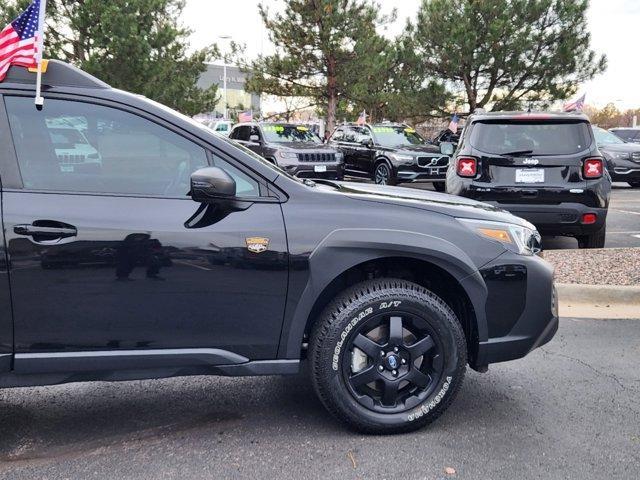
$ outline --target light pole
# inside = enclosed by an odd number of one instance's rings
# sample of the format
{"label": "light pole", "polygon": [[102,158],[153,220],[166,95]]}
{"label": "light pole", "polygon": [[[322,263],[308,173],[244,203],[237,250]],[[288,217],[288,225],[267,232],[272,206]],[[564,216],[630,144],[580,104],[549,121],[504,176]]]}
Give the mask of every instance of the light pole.
{"label": "light pole", "polygon": [[[227,67],[226,60],[223,56],[223,90],[224,112],[224,119],[227,120],[228,118],[228,109],[227,86]],[[222,35],[217,37],[221,40],[231,40],[231,36],[227,35]]]}

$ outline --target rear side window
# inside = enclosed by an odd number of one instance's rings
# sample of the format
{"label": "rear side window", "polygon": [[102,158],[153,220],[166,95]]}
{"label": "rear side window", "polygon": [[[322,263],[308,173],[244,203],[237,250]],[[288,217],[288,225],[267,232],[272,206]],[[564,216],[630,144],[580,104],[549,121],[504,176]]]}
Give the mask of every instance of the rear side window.
{"label": "rear side window", "polygon": [[622,129],[612,129],[611,131],[617,136],[623,140],[629,142],[636,141],[640,140],[640,130]]}
{"label": "rear side window", "polygon": [[470,140],[471,146],[483,152],[497,154],[521,153],[535,155],[554,155],[573,154],[581,152],[588,148],[592,142],[588,124],[583,122],[569,123],[565,122],[559,123],[542,122],[528,123],[521,122],[515,123],[499,123],[479,122],[474,125]]}

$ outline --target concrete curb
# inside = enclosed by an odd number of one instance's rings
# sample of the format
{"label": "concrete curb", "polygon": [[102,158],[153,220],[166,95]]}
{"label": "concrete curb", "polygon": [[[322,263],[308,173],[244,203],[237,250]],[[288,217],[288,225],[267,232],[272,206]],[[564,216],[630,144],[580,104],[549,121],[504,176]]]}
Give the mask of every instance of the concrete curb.
{"label": "concrete curb", "polygon": [[640,319],[640,286],[593,285],[577,284],[561,284],[556,284],[560,314],[561,317],[616,319]]}

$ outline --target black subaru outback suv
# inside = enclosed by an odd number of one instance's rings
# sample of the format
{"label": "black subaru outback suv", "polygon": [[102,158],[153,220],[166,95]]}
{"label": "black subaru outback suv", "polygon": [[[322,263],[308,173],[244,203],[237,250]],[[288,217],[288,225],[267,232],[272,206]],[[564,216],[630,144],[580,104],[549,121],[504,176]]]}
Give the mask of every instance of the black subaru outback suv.
{"label": "black subaru outback suv", "polygon": [[457,150],[447,173],[447,192],[498,206],[532,222],[542,234],[574,236],[582,248],[601,248],[605,245],[606,222],[611,186],[611,180],[595,141],[588,118],[584,114],[548,113],[497,112],[477,114],[469,117]]}
{"label": "black subaru outback suv", "polygon": [[406,125],[383,123],[382,124],[364,125],[347,124],[337,127],[329,140],[329,144],[338,148],[345,154],[345,171],[350,175],[372,179],[376,184],[387,185],[395,185],[402,182],[423,181],[432,182],[436,191],[444,191],[445,187],[444,183],[449,157],[454,152],[452,143],[442,142],[438,148],[428,143],[413,129]]}
{"label": "black subaru outback suv", "polygon": [[306,178],[344,179],[344,166],[343,155],[339,150],[323,144],[320,138],[306,126],[282,123],[260,122],[244,123],[235,125],[229,137],[243,145],[294,176]]}
{"label": "black subaru outback suv", "polygon": [[[31,386],[95,380],[110,381],[206,374],[233,375],[296,374],[306,360],[317,393],[329,411],[355,429],[368,432],[402,432],[422,427],[443,413],[461,387],[466,365],[483,372],[489,364],[518,358],[552,339],[558,325],[552,267],[536,255],[538,235],[532,224],[486,204],[436,193],[381,186],[297,179],[247,149],[154,102],[117,90],[67,64],[52,61],[43,77],[45,102],[41,111],[34,107],[34,75],[14,66],[0,88],[0,165],[3,232],[0,301],[0,387]],[[78,129],[100,154],[101,164],[89,170],[70,169],[59,162],[49,130],[61,122]]]}

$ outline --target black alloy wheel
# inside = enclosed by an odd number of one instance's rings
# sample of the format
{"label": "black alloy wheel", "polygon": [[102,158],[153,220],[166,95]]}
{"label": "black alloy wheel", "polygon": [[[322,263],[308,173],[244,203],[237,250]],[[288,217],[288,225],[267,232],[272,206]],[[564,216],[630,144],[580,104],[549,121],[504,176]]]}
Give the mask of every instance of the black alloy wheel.
{"label": "black alloy wheel", "polygon": [[409,410],[420,404],[433,390],[441,379],[443,366],[440,342],[424,318],[402,312],[392,312],[374,316],[360,326],[351,339],[347,348],[350,354],[343,357],[342,368],[343,375],[351,393],[361,405],[376,412],[385,413],[396,413]]}
{"label": "black alloy wheel", "polygon": [[389,278],[381,278],[358,283],[339,294],[323,311],[314,324],[309,343],[309,358],[314,389],[324,405],[332,414],[355,430],[367,433],[397,433],[415,430],[431,422],[444,412],[452,402],[462,383],[467,362],[466,339],[461,325],[451,308],[440,298],[420,285],[404,280]]}
{"label": "black alloy wheel", "polygon": [[394,185],[395,183],[392,172],[389,166],[386,162],[381,162],[376,165],[374,175],[374,180],[376,184],[383,185]]}

